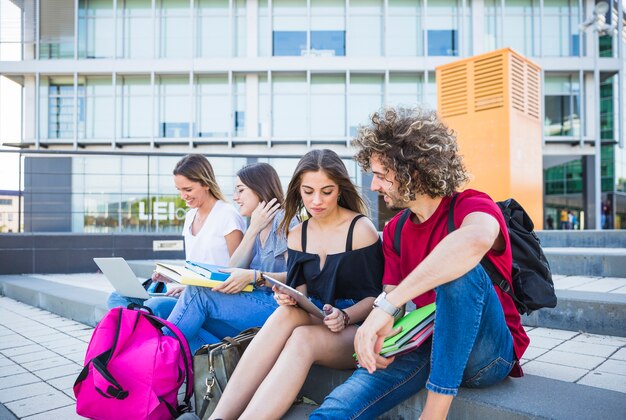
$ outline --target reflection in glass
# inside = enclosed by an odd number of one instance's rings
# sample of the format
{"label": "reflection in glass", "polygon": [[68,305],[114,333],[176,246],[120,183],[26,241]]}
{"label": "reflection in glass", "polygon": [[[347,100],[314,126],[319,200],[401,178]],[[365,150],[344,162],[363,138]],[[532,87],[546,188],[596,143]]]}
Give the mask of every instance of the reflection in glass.
{"label": "reflection in glass", "polygon": [[196,137],[212,137],[225,138],[229,136],[231,124],[229,93],[228,76],[225,74],[217,74],[215,75],[206,75],[198,76],[196,83],[197,113],[196,123],[197,129]]}
{"label": "reflection in glass", "polygon": [[546,75],[544,83],[545,92],[544,97],[545,110],[544,131],[545,136],[579,136],[580,132],[580,108],[579,97],[580,91],[578,82],[578,78],[571,75]]}
{"label": "reflection in glass", "polygon": [[113,4],[113,0],[80,0],[78,12],[78,58],[110,58],[114,57],[114,33],[111,29],[114,27]]}
{"label": "reflection in glass", "polygon": [[159,49],[160,53],[159,56],[163,58],[189,58],[191,50],[191,28],[189,4],[189,0],[160,0],[160,8],[157,8],[157,12],[160,26],[159,30],[160,38]]}
{"label": "reflection in glass", "polygon": [[305,54],[307,50],[307,0],[274,0],[272,3],[273,11],[272,54],[275,56],[299,56]]}
{"label": "reflection in glass", "polygon": [[196,55],[199,57],[227,57],[231,56],[231,37],[227,34],[230,34],[229,5],[229,0],[198,0],[196,14],[197,14],[196,37],[197,50]]}
{"label": "reflection in glass", "polygon": [[347,34],[347,55],[352,56],[381,56],[383,53],[382,45],[383,23],[383,2],[380,0],[351,0],[349,4],[348,15],[348,24],[349,30]]}
{"label": "reflection in glass", "polygon": [[118,105],[117,110],[119,124],[116,124],[118,138],[149,138],[153,136],[152,123],[152,88],[150,84],[150,78],[147,76],[119,76],[117,80],[117,85],[118,93],[117,97]]}
{"label": "reflection in glass", "polygon": [[[579,55],[580,46],[580,40],[579,25],[582,21],[582,14],[580,13],[578,0],[544,0],[543,19],[543,27],[541,43],[542,47],[542,52],[544,56],[575,56]],[[535,7],[539,8],[538,3]]]}
{"label": "reflection in glass", "polygon": [[[458,56],[460,53],[460,48],[458,35],[461,17],[466,12],[457,4],[457,0],[440,0],[435,3],[429,3],[428,8],[428,17],[426,24],[428,51],[428,56]],[[466,33],[471,33],[470,28],[466,28]]]}
{"label": "reflection in glass", "polygon": [[273,110],[272,114],[273,118],[273,133],[274,137],[305,138],[307,131],[307,122],[308,118],[307,101],[307,87],[306,74],[303,73],[299,74],[275,74],[272,79],[273,89]]}
{"label": "reflection in glass", "polygon": [[79,132],[79,138],[96,139],[111,141],[113,134],[113,125],[114,121],[113,108],[113,93],[111,77],[105,76],[90,76],[85,78],[85,107],[86,111],[85,126],[85,132]]}
{"label": "reflection in glass", "polygon": [[152,22],[152,0],[125,0],[125,2],[118,2],[118,57],[125,58],[154,58],[154,36],[155,32]]}
{"label": "reflection in glass", "polygon": [[188,76],[168,76],[159,76],[159,137],[172,138],[189,137],[190,133],[190,121],[191,109],[189,79]]}
{"label": "reflection in glass", "polygon": [[358,126],[368,124],[370,115],[381,108],[383,99],[384,76],[376,74],[351,74],[348,101],[348,122],[350,130],[348,134],[352,137],[356,135]]}
{"label": "reflection in glass", "polygon": [[346,114],[345,105],[345,75],[323,75],[311,75],[311,112],[310,121],[311,137],[320,138],[345,137],[345,118]]}
{"label": "reflection in glass", "polygon": [[40,77],[40,135],[42,139],[74,139],[74,114],[77,113],[77,130],[79,137],[84,136],[85,124],[85,96],[84,86],[79,84],[77,94],[77,106],[75,106],[73,77]]}

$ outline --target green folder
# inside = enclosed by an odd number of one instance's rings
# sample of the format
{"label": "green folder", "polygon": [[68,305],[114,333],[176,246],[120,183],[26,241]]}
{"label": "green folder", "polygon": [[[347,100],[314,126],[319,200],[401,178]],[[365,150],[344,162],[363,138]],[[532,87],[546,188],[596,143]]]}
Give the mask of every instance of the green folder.
{"label": "green folder", "polygon": [[383,344],[383,348],[393,346],[399,340],[407,334],[413,331],[415,327],[435,312],[435,302],[410,312],[394,323],[394,330],[400,326],[402,327],[402,331],[399,333],[386,339]]}

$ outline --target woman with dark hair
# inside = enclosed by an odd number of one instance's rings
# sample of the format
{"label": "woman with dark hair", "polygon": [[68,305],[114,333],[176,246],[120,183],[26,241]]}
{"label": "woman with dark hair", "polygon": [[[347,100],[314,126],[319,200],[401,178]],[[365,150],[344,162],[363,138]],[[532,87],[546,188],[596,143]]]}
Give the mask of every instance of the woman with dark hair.
{"label": "woman with dark hair", "polygon": [[[224,201],[224,197],[217,183],[212,166],[207,158],[199,154],[192,154],[184,157],[177,163],[173,171],[175,185],[181,197],[190,209],[186,214],[183,230],[185,249],[185,256],[187,260],[222,266],[228,265],[231,256],[242,241],[245,223],[234,207]],[[177,301],[176,299],[183,291],[185,287],[169,285],[165,297],[154,297],[147,300],[124,297],[115,292],[110,295],[107,302],[109,308],[125,306],[132,302],[149,307],[158,317],[165,318],[170,314]],[[164,277],[155,273],[152,277],[153,283],[169,281]]]}
{"label": "woman with dark hair", "polygon": [[[277,230],[284,217],[284,212],[280,209],[283,203],[283,194],[279,178],[273,167],[266,163],[255,163],[242,168],[237,174],[235,185],[234,200],[240,207],[240,215],[250,218],[250,225],[240,245],[232,255],[228,265],[234,268],[222,270],[231,274],[223,284],[212,289],[193,286],[188,287],[170,315],[168,320],[178,327],[188,340],[191,350],[195,351],[204,344],[214,344],[226,336],[234,336],[244,329],[262,325],[277,307],[270,288],[264,285],[263,275],[267,274],[283,282],[286,277],[286,263],[287,243],[286,236]],[[241,292],[249,284],[255,285],[252,292]],[[293,217],[287,227],[297,225],[297,220]]]}
{"label": "woman with dark hair", "polygon": [[[302,385],[313,363],[340,369],[354,368],[353,343],[357,325],[369,314],[375,297],[381,292],[381,281],[383,273],[383,257],[380,239],[371,221],[362,214],[366,212],[366,206],[350,179],[344,164],[337,154],[329,150],[313,150],[305,155],[298,164],[289,186],[285,203],[285,216],[287,220],[304,209],[310,215],[309,219],[288,232],[288,256],[287,283],[306,294],[327,315],[322,321],[298,307],[292,298],[276,291],[275,298],[280,306],[270,317],[245,352],[211,418],[280,418],[290,407]],[[286,225],[282,224],[282,231],[286,233]]]}

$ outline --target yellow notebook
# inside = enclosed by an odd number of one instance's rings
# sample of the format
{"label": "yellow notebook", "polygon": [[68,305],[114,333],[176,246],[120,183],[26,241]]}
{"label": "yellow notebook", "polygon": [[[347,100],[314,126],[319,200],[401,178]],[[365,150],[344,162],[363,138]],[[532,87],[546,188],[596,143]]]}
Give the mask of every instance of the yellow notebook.
{"label": "yellow notebook", "polygon": [[[174,282],[182,284],[213,288],[218,285],[223,283],[224,280],[219,280],[211,279],[190,269],[183,266],[158,262],[156,264],[155,272],[164,276]],[[253,290],[253,285],[248,285],[242,290],[249,292]]]}

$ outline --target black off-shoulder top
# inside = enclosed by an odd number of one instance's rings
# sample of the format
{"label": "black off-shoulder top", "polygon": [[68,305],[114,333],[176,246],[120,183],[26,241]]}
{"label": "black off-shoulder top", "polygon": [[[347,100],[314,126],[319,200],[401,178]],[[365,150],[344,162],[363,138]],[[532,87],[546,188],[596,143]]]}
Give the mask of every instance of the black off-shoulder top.
{"label": "black off-shoulder top", "polygon": [[324,265],[320,270],[320,259],[318,254],[306,253],[308,220],[302,223],[302,251],[288,249],[287,283],[294,288],[306,283],[308,295],[319,299],[324,303],[335,305],[336,299],[351,299],[359,301],[367,297],[376,297],[381,293],[384,262],[381,239],[363,248],[352,250],[352,244],[353,232],[356,221],[364,215],[358,215],[352,220],[348,233],[345,252],[327,255]]}

